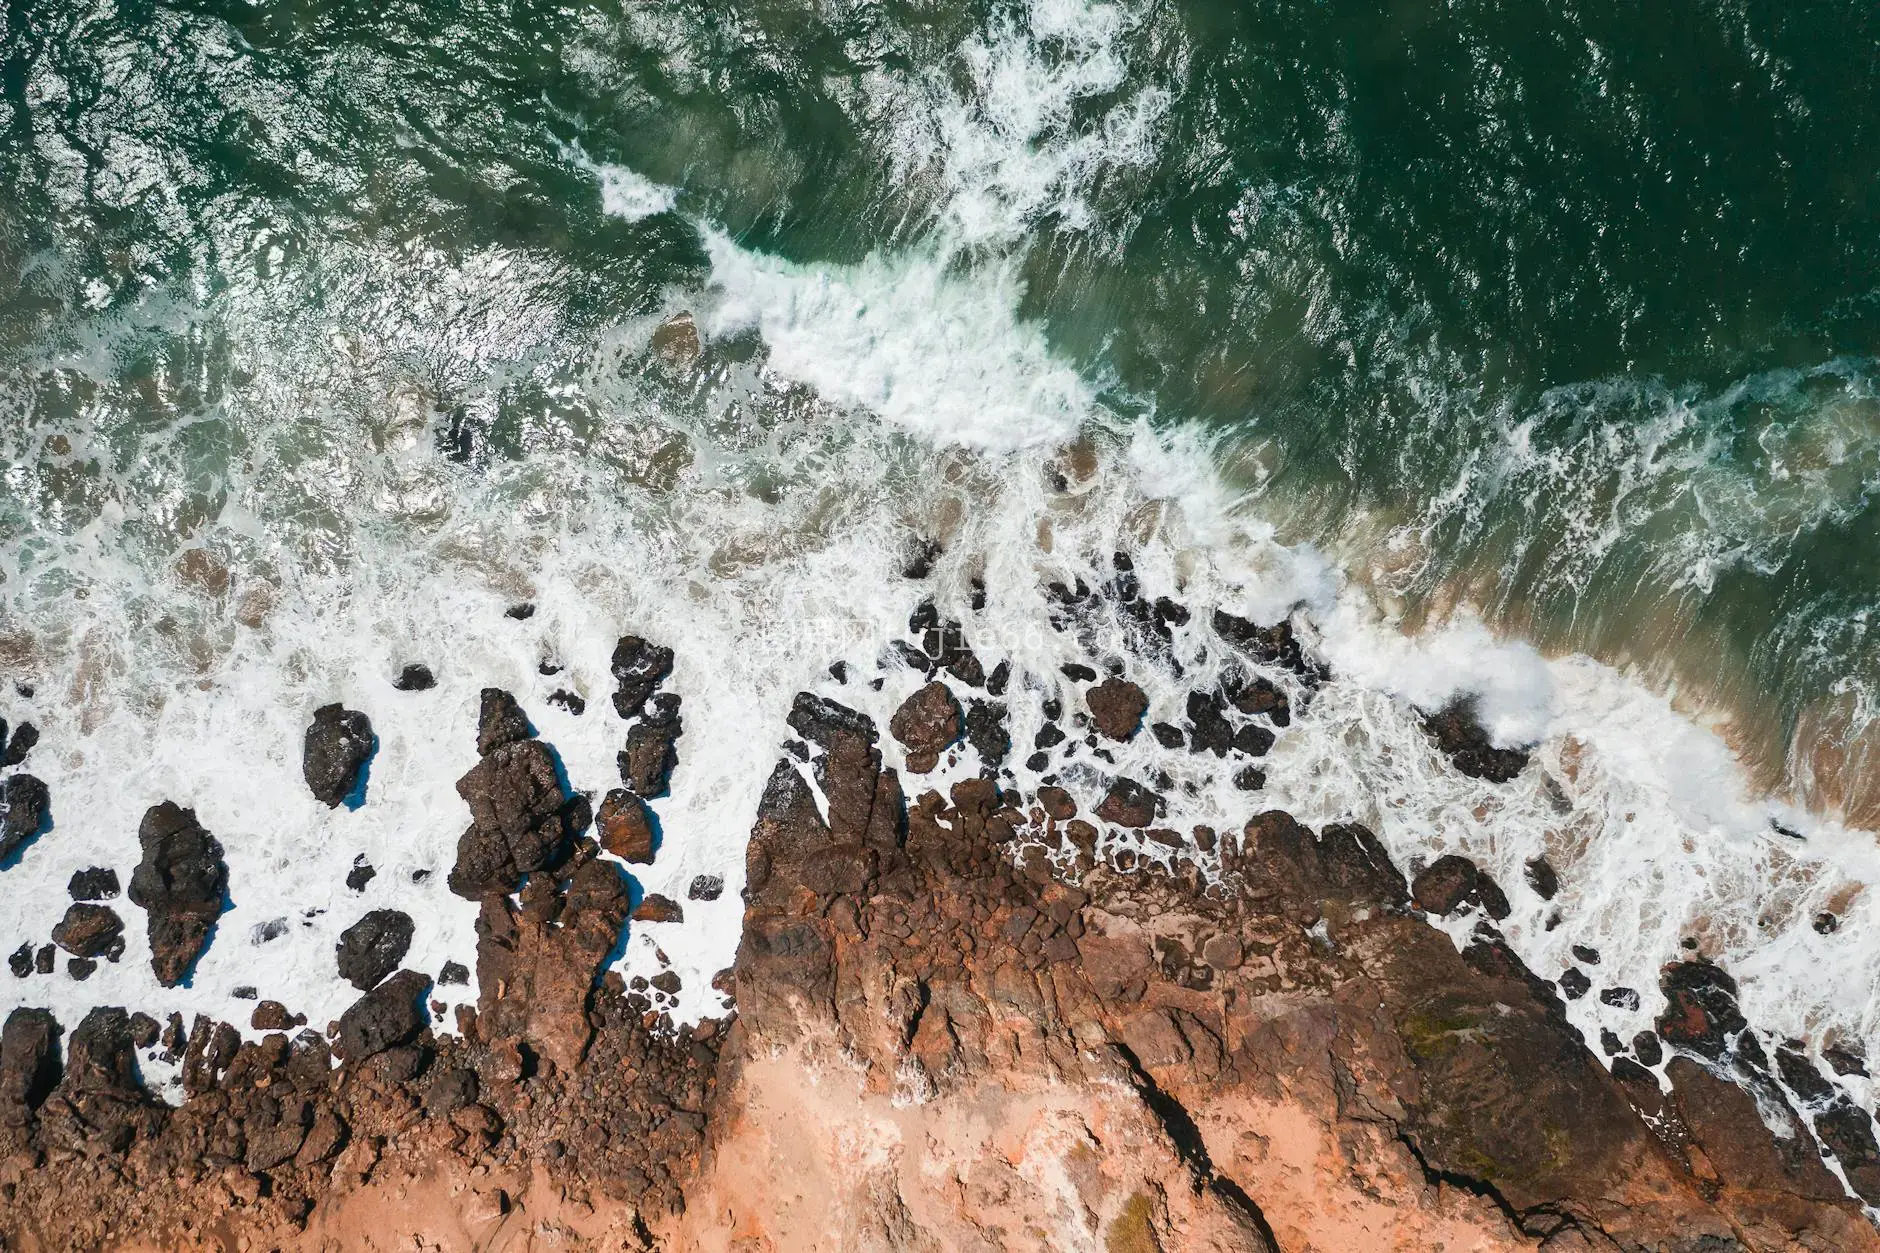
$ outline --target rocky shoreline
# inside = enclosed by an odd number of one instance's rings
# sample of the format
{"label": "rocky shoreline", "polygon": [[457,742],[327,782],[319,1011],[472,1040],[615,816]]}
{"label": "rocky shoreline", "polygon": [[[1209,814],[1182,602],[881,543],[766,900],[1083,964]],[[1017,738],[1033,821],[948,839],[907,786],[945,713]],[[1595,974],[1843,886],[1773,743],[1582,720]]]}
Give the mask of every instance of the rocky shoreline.
{"label": "rocky shoreline", "polygon": [[[640,893],[629,868],[652,862],[666,836],[651,809],[679,761],[684,731],[670,648],[626,635],[613,655],[622,783],[599,800],[575,790],[511,693],[485,689],[450,891],[477,903],[475,1003],[444,1023],[432,985],[467,982],[469,969],[403,970],[412,920],[394,910],[368,912],[343,933],[335,965],[362,996],[324,1031],[260,989],[248,1027],[101,1007],[66,1025],[42,1009],[13,1010],[0,1035],[0,1248],[179,1248],[1174,1249],[1880,1250],[1860,1199],[1880,1200],[1880,1154],[1870,1116],[1835,1081],[1866,1063],[1843,1050],[1823,1073],[1800,1048],[1765,1047],[1739,1009],[1729,973],[1696,957],[1665,967],[1657,1030],[1587,1048],[1564,1003],[1594,993],[1598,952],[1552,982],[1529,971],[1496,931],[1512,891],[1552,898],[1559,876],[1544,860],[1504,885],[1458,856],[1402,867],[1363,825],[1306,826],[1260,802],[1261,760],[1332,676],[1285,621],[1268,627],[1212,611],[1205,623],[1232,663],[1188,696],[1183,721],[1150,721],[1137,669],[1182,673],[1171,641],[1201,615],[1167,597],[1147,599],[1121,553],[1105,586],[1052,584],[1057,628],[1072,639],[1121,638],[1046,676],[977,655],[963,628],[925,601],[870,678],[840,662],[790,709],[747,846],[742,944],[715,984],[735,1008],[726,1017],[676,1025],[673,975],[626,980],[610,968],[625,927],[682,919],[685,902]],[[212,938],[230,886],[219,843],[188,810],[161,800],[145,816],[126,899],[145,914],[158,981],[173,987]],[[10,962],[15,978],[76,977],[124,952],[115,868],[73,876],[73,903],[48,943],[24,942]],[[358,803],[374,745],[368,714],[329,704],[316,711],[303,748],[307,786],[327,806]],[[1166,826],[1181,778],[1113,767],[1119,753],[1149,748],[1232,780],[1249,816],[1238,829]],[[1466,704],[1428,713],[1430,739],[1458,770],[1500,784],[1529,766],[1525,752],[1492,745]],[[11,857],[42,831],[48,790],[21,767],[37,737],[15,729],[0,790],[0,852]],[[138,1059],[180,1063],[186,1100],[172,1108],[144,1089]],[[1017,701],[1043,714],[1029,745],[1011,743]],[[716,899],[723,877],[699,875],[690,899]],[[1637,1006],[1639,989],[1600,985],[1597,996]],[[1461,946],[1428,919],[1471,924]]]}

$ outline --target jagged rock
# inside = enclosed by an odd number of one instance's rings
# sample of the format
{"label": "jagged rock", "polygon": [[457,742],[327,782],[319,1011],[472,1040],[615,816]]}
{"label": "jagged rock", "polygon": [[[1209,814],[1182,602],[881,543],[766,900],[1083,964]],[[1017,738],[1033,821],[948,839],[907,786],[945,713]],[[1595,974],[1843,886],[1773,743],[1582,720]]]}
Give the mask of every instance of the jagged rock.
{"label": "jagged rock", "polygon": [[789,726],[805,739],[827,750],[843,735],[855,736],[869,745],[876,741],[877,732],[872,719],[848,707],[807,692],[799,692],[785,721]]}
{"label": "jagged rock", "polygon": [[0,862],[9,857],[42,828],[50,808],[49,790],[43,782],[33,775],[18,772],[0,783]]}
{"label": "jagged rock", "polygon": [[472,824],[461,837],[448,885],[453,893],[473,900],[491,892],[514,892],[525,875],[553,865],[565,850],[569,833],[570,798],[565,794],[551,750],[537,739],[511,739],[493,747],[457,782],[457,790],[471,810]]}
{"label": "jagged rock", "polygon": [[414,932],[413,920],[404,912],[388,909],[372,910],[342,932],[335,951],[339,975],[361,991],[370,990],[398,968],[409,948]]}
{"label": "jagged rock", "polygon": [[0,1032],[0,1159],[26,1148],[33,1116],[60,1082],[62,1067],[60,1047],[61,1026],[48,1009],[20,1007],[10,1011]]}
{"label": "jagged rock", "polygon": [[52,940],[69,953],[82,958],[94,958],[122,953],[124,924],[118,915],[107,906],[87,903],[75,903],[69,906],[64,916],[52,931]]}
{"label": "jagged rock", "polygon": [[1119,826],[1137,828],[1146,827],[1152,823],[1162,804],[1162,798],[1131,778],[1119,777],[1113,783],[1095,813],[1101,820]]}
{"label": "jagged rock", "polygon": [[645,923],[677,923],[683,921],[684,916],[682,907],[676,902],[655,892],[645,896],[640,903],[633,911],[631,917],[633,921]]}
{"label": "jagged rock", "polygon": [[420,1003],[431,982],[421,973],[402,969],[362,996],[344,1012],[339,1022],[338,1050],[349,1063],[356,1063],[392,1048],[410,1043],[426,1029],[429,1020]]}
{"label": "jagged rock", "polygon": [[1668,1003],[1657,1023],[1658,1036],[1666,1043],[1715,1061],[1748,1027],[1738,1005],[1736,983],[1724,970],[1707,961],[1700,959],[1668,965],[1661,973],[1661,988]]}
{"label": "jagged rock", "polygon": [[687,899],[697,901],[715,901],[722,895],[724,884],[721,875],[701,874],[693,878],[688,888]]}
{"label": "jagged rock", "polygon": [[120,893],[120,881],[115,869],[104,867],[90,867],[75,871],[68,882],[68,893],[72,899],[79,901],[92,901],[116,898]]}
{"label": "jagged rock", "polygon": [[351,891],[362,892],[377,873],[375,869],[362,854],[356,856],[345,878],[345,886]]}
{"label": "jagged rock", "polygon": [[969,703],[965,719],[965,737],[975,750],[984,766],[996,768],[1003,763],[1010,748],[1010,737],[1006,725],[1007,709],[1003,702],[989,702],[974,698]]}
{"label": "jagged rock", "polygon": [[143,857],[133,872],[128,891],[130,901],[147,911],[153,971],[163,987],[176,987],[201,954],[224,907],[228,875],[221,845],[199,825],[194,812],[166,800],[148,809],[137,832]]}
{"label": "jagged rock", "polygon": [[655,690],[671,672],[675,656],[671,649],[652,644],[638,636],[626,635],[618,641],[611,660],[611,670],[618,686],[613,701],[617,714],[624,719],[638,718]]}
{"label": "jagged rock", "polygon": [[1189,722],[1187,739],[1189,751],[1193,753],[1211,752],[1217,757],[1222,757],[1234,747],[1235,728],[1224,714],[1226,702],[1220,693],[1195,691],[1189,694],[1186,701],[1186,711]]}
{"label": "jagged rock", "polygon": [[653,708],[629,729],[625,749],[618,756],[618,765],[623,783],[641,797],[650,798],[662,795],[667,791],[671,774],[677,763],[676,741],[682,733],[682,720],[679,715],[680,699],[676,694],[662,693],[654,697]]}
{"label": "jagged rock", "polygon": [[303,776],[314,797],[330,808],[336,808],[356,790],[363,769],[374,751],[376,739],[366,714],[335,703],[317,708],[304,737],[303,752]]}
{"label": "jagged rock", "polygon": [[1112,740],[1127,741],[1135,735],[1148,708],[1148,700],[1141,688],[1135,684],[1116,677],[1112,677],[1086,691],[1085,698],[1098,732]]}
{"label": "jagged rock", "polygon": [[436,678],[430,667],[422,663],[409,663],[403,666],[391,683],[395,690],[407,692],[414,692],[430,690],[436,686]]}
{"label": "jagged rock", "polygon": [[477,738],[477,749],[480,757],[487,757],[502,747],[534,738],[535,731],[526,715],[508,691],[494,687],[481,690]]}
{"label": "jagged rock", "polygon": [[1264,677],[1256,676],[1232,698],[1234,706],[1243,713],[1255,716],[1265,716],[1276,726],[1284,727],[1290,724],[1290,699],[1285,692],[1270,680]]}
{"label": "jagged rock", "polygon": [[25,941],[8,956],[9,971],[17,978],[25,978],[33,973],[33,953],[31,941]]}
{"label": "jagged rock", "polygon": [[605,797],[595,819],[601,846],[608,852],[632,864],[649,864],[654,860],[656,839],[653,820],[647,807],[640,797],[626,789],[612,789]]}
{"label": "jagged rock", "polygon": [[458,961],[446,961],[440,970],[437,981],[440,985],[453,986],[460,986],[468,983],[469,973],[468,968]]}
{"label": "jagged rock", "polygon": [[138,1081],[133,1040],[126,1010],[114,1007],[92,1008],[71,1035],[64,1076],[39,1111],[40,1133],[48,1148],[68,1154],[92,1158],[123,1153],[136,1139],[152,1135],[161,1122],[161,1113]]}
{"label": "jagged rock", "polygon": [[1526,766],[1529,755],[1525,749],[1495,747],[1478,719],[1475,697],[1464,697],[1423,719],[1426,729],[1441,750],[1462,774],[1496,783],[1506,782],[1520,773]]}
{"label": "jagged rock", "polygon": [[889,730],[907,751],[907,768],[915,773],[927,773],[937,765],[939,754],[960,738],[962,721],[960,708],[950,689],[941,682],[930,682],[917,690],[902,703],[890,719]]}

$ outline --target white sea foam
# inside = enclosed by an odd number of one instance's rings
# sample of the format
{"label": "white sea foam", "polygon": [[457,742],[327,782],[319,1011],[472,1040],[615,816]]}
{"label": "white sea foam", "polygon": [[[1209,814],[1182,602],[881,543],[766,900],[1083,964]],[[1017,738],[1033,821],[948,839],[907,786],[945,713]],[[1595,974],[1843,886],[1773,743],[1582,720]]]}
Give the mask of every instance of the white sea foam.
{"label": "white sea foam", "polygon": [[[982,250],[972,266],[940,246],[845,265],[789,263],[744,249],[705,225],[710,282],[669,302],[696,312],[709,350],[698,374],[672,380],[647,349],[655,318],[571,347],[526,256],[330,254],[326,272],[236,288],[223,307],[253,382],[214,411],[238,455],[211,493],[182,452],[153,438],[142,465],[85,442],[52,457],[15,422],[7,459],[91,479],[69,501],[38,481],[10,488],[43,532],[4,561],[8,640],[39,695],[0,694],[0,714],[44,729],[30,767],[51,785],[57,823],[0,876],[14,905],[3,947],[48,936],[75,868],[110,864],[127,880],[143,808],[164,797],[192,806],[227,850],[233,903],[188,989],[159,990],[150,976],[141,913],[120,899],[132,944],[88,980],[0,977],[0,1005],[50,1004],[68,1024],[97,1002],[247,1022],[246,984],[325,1025],[354,998],[332,965],[336,934],[369,908],[404,908],[418,921],[408,965],[435,973],[448,958],[474,965],[473,909],[443,884],[467,814],[452,784],[472,761],[478,689],[511,687],[582,790],[612,787],[623,727],[607,707],[612,642],[628,630],[674,645],[685,726],[671,796],[655,801],[666,843],[639,886],[685,901],[685,922],[630,927],[621,970],[681,974],[678,1020],[721,1009],[709,982],[738,944],[744,843],[792,694],[810,686],[885,719],[915,677],[877,659],[921,595],[963,620],[989,663],[1004,655],[1051,687],[1082,646],[1050,626],[1044,579],[1106,579],[1110,552],[1130,551],[1147,591],[1272,621],[1292,611],[1335,670],[1267,756],[1264,793],[1237,792],[1215,760],[1168,754],[1144,736],[1117,753],[1116,771],[1171,770],[1178,783],[1170,825],[1238,826],[1255,807],[1285,806],[1313,825],[1354,818],[1372,824],[1405,867],[1459,851],[1494,873],[1512,899],[1507,938],[1540,976],[1558,978],[1579,943],[1601,951],[1594,986],[1636,989],[1637,1010],[1581,999],[1568,1012],[1594,1043],[1602,1027],[1627,1040],[1661,1009],[1657,971],[1692,937],[1738,976],[1748,1017],[1774,1038],[1867,1040],[1880,1028],[1871,983],[1880,919],[1862,886],[1880,875],[1875,842],[1751,795],[1720,739],[1629,678],[1584,657],[1547,658],[1461,619],[1409,638],[1316,551],[1279,543],[1271,520],[1226,487],[1199,433],[1118,419],[1018,312],[1017,272]],[[1042,106],[987,105],[993,157],[945,139],[959,231],[981,242],[1075,195],[1101,162],[1050,150],[1066,101],[1122,79],[1055,5],[1037,5],[1013,55],[1024,75],[1071,75]],[[334,699],[368,712],[381,738],[362,809],[327,811],[298,778],[300,738],[312,709]],[[1417,711],[1473,691],[1499,738],[1539,744],[1528,772],[1499,787],[1458,775],[1425,737]],[[550,398],[525,430],[528,458],[452,467],[430,440],[452,407],[493,424],[495,380],[534,383]],[[1190,663],[1182,680],[1138,662],[1154,718],[1180,722],[1187,693],[1217,678],[1225,654],[1202,613],[1179,636]],[[226,597],[186,587],[170,568],[183,535],[215,549],[234,571]],[[669,190],[595,166],[610,212],[677,204]],[[105,388],[116,384],[112,323],[62,367]],[[949,539],[930,585],[897,577],[915,533]],[[1014,744],[1030,743],[1044,692],[1018,681],[1009,697]],[[1561,872],[1561,895],[1546,903],[1523,885],[1525,861],[1544,853]],[[440,687],[423,695],[392,691],[388,678],[409,659],[433,664]],[[683,900],[694,875],[723,876],[718,902]],[[755,333],[757,358],[712,356],[714,344]],[[361,854],[379,873],[360,894],[342,883]],[[1074,468],[1056,445],[1082,434],[1096,451]],[[1070,71],[1036,51],[1047,38],[1070,40]],[[1002,84],[997,38],[986,44],[985,90]],[[579,718],[546,701],[564,687],[588,701]],[[970,610],[966,580],[984,577],[989,608]],[[1832,904],[1841,929],[1821,936],[1810,920]],[[841,658],[858,678],[838,685],[824,667]],[[523,598],[538,608],[525,622],[502,613]],[[966,755],[937,778],[975,771]]]}

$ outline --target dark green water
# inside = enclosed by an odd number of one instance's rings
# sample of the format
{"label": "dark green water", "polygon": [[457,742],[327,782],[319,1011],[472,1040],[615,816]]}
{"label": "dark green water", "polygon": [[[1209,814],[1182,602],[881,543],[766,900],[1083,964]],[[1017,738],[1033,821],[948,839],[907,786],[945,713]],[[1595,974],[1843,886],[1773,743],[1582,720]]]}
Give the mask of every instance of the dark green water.
{"label": "dark green water", "polygon": [[[1815,797],[1873,817],[1868,759],[1880,710],[1880,230],[1880,14],[1853,3],[1617,4],[870,4],[14,3],[0,11],[0,462],[0,528],[21,553],[53,549],[123,507],[157,550],[218,516],[245,457],[297,439],[268,387],[302,358],[279,345],[287,325],[344,339],[364,310],[413,304],[391,337],[494,458],[581,445],[580,421],[544,382],[590,358],[596,336],[714,278],[706,230],[804,266],[926,254],[967,286],[999,273],[1023,282],[1020,310],[1116,413],[1208,428],[1217,459],[1287,536],[1321,544],[1412,620],[1461,599],[1554,650],[1588,649],[1737,710],[1767,777]],[[678,191],[677,210],[629,220],[602,212],[592,163],[621,166]],[[515,257],[490,298],[429,283],[450,258]],[[311,498],[289,476],[274,521],[313,526],[345,501]],[[50,440],[62,433],[97,454],[75,466]],[[11,594],[31,585],[32,560],[15,555]]]}

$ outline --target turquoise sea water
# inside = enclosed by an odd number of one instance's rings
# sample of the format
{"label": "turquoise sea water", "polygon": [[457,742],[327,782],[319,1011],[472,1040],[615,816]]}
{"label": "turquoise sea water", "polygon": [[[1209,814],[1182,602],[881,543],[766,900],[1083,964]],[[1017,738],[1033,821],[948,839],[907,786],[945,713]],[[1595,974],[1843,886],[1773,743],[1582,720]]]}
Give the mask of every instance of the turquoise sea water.
{"label": "turquoise sea water", "polygon": [[[34,565],[119,500],[143,557],[182,545],[228,501],[231,464],[262,446],[291,462],[319,438],[320,406],[280,399],[332,379],[282,342],[281,326],[324,341],[356,331],[361,307],[469,300],[480,322],[411,315],[394,338],[487,457],[526,459],[537,445],[586,446],[552,381],[586,370],[606,329],[711,278],[705,230],[799,265],[925,252],[953,273],[1008,284],[1020,315],[1111,411],[1206,428],[1224,470],[1284,535],[1321,544],[1411,621],[1462,601],[1552,651],[1591,650],[1738,715],[1735,738],[1766,781],[1870,817],[1877,802],[1862,767],[1880,678],[1876,333],[1880,331],[1880,18],[1856,4],[1708,3],[1649,11],[1623,4],[1013,4],[71,3],[10,4],[0,18],[0,368],[4,373],[0,529],[17,549],[2,596],[40,596]],[[593,170],[606,164],[676,190],[671,210],[631,220],[604,212]],[[343,504],[263,496],[256,510],[313,552],[342,550],[312,515]],[[453,260],[510,257],[501,294],[444,291]],[[92,460],[59,455],[59,434],[86,436]]]}

